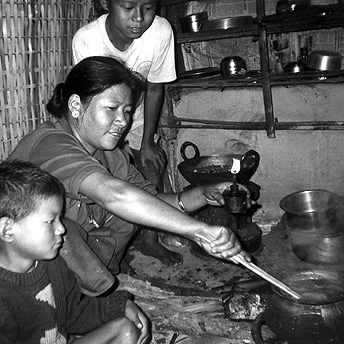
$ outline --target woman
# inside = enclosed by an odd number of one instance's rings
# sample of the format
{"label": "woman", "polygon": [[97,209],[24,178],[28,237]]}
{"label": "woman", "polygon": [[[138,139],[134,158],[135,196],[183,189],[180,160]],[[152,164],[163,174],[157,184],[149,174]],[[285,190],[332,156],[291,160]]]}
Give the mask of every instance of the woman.
{"label": "woman", "polygon": [[[198,243],[209,253],[220,258],[227,258],[240,253],[249,261],[250,255],[243,251],[237,238],[230,229],[219,226],[211,226],[185,214],[209,204],[223,205],[224,201],[222,194],[229,183],[223,183],[213,186],[196,187],[178,194],[169,194],[157,193],[155,186],[146,180],[130,162],[130,156],[117,146],[142,97],[144,86],[143,81],[118,60],[108,57],[95,56],[86,58],[73,67],[65,82],[56,86],[52,97],[46,108],[58,121],[48,121],[23,138],[11,155],[10,159],[28,160],[46,170],[61,180],[66,190],[66,217],[72,220],[65,220],[67,230],[66,241],[61,254],[76,275],[85,293],[96,295],[102,293],[110,287],[114,280],[108,269],[114,274],[118,273],[118,263],[122,260],[125,249],[136,228],[133,224],[139,224],[181,235]],[[213,238],[211,245],[196,235],[201,232]]]}

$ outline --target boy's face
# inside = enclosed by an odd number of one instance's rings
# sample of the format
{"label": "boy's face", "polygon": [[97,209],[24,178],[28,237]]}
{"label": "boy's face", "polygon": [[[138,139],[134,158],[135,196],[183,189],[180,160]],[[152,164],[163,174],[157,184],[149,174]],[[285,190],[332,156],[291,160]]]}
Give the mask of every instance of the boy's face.
{"label": "boy's face", "polygon": [[45,199],[37,200],[36,208],[32,213],[20,221],[13,223],[13,236],[14,240],[11,244],[12,249],[15,250],[16,262],[16,268],[17,272],[25,272],[25,267],[30,266],[37,260],[49,260],[55,258],[63,242],[62,235],[65,231],[60,219],[63,204],[63,200],[58,197],[52,197]]}
{"label": "boy's face", "polygon": [[153,21],[156,13],[157,0],[103,0],[103,5],[108,10],[109,14],[107,26],[108,34],[112,40],[118,39],[131,41],[138,38],[149,28]]}

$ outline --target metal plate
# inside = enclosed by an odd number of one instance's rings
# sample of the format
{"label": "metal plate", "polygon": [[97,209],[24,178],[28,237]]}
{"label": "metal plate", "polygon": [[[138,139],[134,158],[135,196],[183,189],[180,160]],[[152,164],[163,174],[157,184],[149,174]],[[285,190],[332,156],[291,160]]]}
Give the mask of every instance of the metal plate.
{"label": "metal plate", "polygon": [[221,73],[220,68],[216,67],[210,67],[206,68],[203,68],[187,71],[180,74],[179,77],[181,79],[187,79],[194,78],[207,77],[212,76],[221,75]]}
{"label": "metal plate", "polygon": [[251,25],[253,24],[253,17],[251,16],[239,16],[237,17],[231,17],[204,21],[201,26],[200,31],[201,31],[224,30],[235,27],[241,27]]}

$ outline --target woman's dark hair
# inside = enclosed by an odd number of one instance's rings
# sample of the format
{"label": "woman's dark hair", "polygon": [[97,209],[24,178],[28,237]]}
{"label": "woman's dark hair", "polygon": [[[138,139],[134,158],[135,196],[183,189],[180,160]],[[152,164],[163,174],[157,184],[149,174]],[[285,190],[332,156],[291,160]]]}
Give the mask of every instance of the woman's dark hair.
{"label": "woman's dark hair", "polygon": [[68,75],[64,83],[58,84],[54,90],[53,95],[47,104],[46,109],[55,117],[60,118],[67,115],[68,111],[68,102],[71,95],[76,93],[80,98],[82,103],[88,104],[92,97],[115,85],[125,85],[131,90],[132,102],[132,113],[134,113],[136,108],[141,100],[145,86],[145,83],[141,75],[132,71],[121,61],[113,57],[99,56],[92,56],[84,59],[74,66]]}

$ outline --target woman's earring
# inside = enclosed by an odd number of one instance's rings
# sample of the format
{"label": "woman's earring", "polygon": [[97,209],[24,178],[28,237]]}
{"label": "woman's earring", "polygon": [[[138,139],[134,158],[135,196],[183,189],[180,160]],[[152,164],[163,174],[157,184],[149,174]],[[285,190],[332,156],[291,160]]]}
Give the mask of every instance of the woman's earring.
{"label": "woman's earring", "polygon": [[75,110],[74,109],[71,113],[72,117],[75,119],[77,119],[79,116],[79,111]]}

